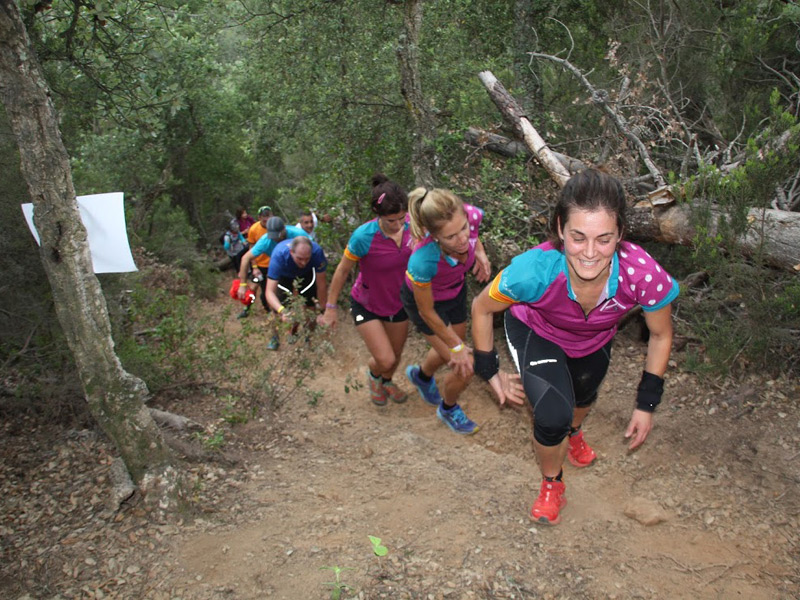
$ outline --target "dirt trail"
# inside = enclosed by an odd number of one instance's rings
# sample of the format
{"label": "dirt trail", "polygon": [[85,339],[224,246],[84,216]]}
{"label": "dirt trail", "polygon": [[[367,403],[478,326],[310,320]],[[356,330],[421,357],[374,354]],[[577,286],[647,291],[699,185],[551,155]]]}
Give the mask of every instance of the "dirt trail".
{"label": "dirt trail", "polygon": [[[271,416],[235,426],[225,448],[241,462],[189,465],[197,481],[192,514],[156,525],[134,506],[118,513],[104,505],[113,448],[92,431],[67,432],[53,442],[53,431],[31,422],[3,421],[5,433],[0,439],[0,543],[0,598],[330,599],[334,567],[342,568],[343,598],[469,599],[610,598],[796,598],[800,596],[800,466],[800,414],[797,381],[755,379],[737,384],[709,381],[672,369],[655,429],[642,450],[629,455],[623,436],[643,362],[644,345],[619,334],[611,369],[585,430],[600,459],[586,470],[565,466],[568,502],[561,525],[546,528],[527,519],[541,479],[530,448],[531,426],[527,411],[497,408],[484,383],[474,381],[464,395],[465,410],[482,427],[474,437],[456,436],[435,418],[434,409],[412,394],[406,404],[377,408],[366,400],[366,389],[345,391],[346,378],[363,382],[366,352],[351,323],[343,318],[332,339],[336,353],[317,366],[311,388],[320,393],[316,403],[300,393]],[[218,398],[194,397],[168,408],[206,422],[219,418],[223,406]],[[396,381],[410,392],[402,369],[424,356],[424,343],[413,333]],[[625,514],[633,509],[660,513],[665,520],[650,527]],[[389,554],[381,559],[373,554],[368,535],[380,537]]]}
{"label": "dirt trail", "polygon": [[[324,393],[315,407],[300,398],[284,409],[274,445],[249,465],[253,479],[238,492],[239,513],[193,535],[187,532],[175,546],[187,597],[287,598],[329,598],[323,583],[334,579],[329,567],[347,568],[340,577],[350,588],[342,597],[385,598],[790,598],[798,596],[798,472],[796,456],[800,423],[796,408],[765,402],[757,411],[741,404],[720,409],[720,403],[731,396],[688,376],[673,373],[655,431],[642,451],[629,455],[623,436],[643,360],[644,345],[619,338],[611,370],[596,410],[584,428],[601,457],[590,469],[565,468],[569,502],[561,525],[551,528],[530,522],[527,515],[541,480],[530,449],[530,422],[526,411],[498,409],[484,384],[474,381],[464,396],[465,410],[482,427],[474,437],[458,437],[436,420],[434,410],[413,394],[407,404],[377,408],[365,400],[365,390],[344,394],[346,375],[362,381],[366,352],[350,322],[343,320],[335,334],[336,355],[321,368],[311,387]],[[633,508],[662,512],[666,521],[647,527],[624,513]],[[418,361],[426,350],[419,338],[413,335],[402,364]],[[374,556],[367,535],[379,536],[390,552],[383,560]],[[780,442],[775,432],[785,427]]]}

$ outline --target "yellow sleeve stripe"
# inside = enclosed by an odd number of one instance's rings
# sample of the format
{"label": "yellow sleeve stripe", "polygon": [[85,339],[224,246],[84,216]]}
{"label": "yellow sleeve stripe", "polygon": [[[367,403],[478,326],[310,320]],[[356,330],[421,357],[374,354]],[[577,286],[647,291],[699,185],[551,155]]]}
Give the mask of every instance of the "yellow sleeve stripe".
{"label": "yellow sleeve stripe", "polygon": [[502,273],[502,270],[493,280],[489,290],[489,296],[493,299],[499,302],[508,304],[512,304],[516,303],[516,301],[502,293],[499,289],[499,285]]}
{"label": "yellow sleeve stripe", "polygon": [[361,258],[350,252],[349,248],[346,247],[344,251],[344,257],[354,262],[358,262]]}
{"label": "yellow sleeve stripe", "polygon": [[413,284],[417,286],[422,288],[431,286],[432,282],[419,282],[415,280],[411,274],[407,271],[406,270],[406,274]]}

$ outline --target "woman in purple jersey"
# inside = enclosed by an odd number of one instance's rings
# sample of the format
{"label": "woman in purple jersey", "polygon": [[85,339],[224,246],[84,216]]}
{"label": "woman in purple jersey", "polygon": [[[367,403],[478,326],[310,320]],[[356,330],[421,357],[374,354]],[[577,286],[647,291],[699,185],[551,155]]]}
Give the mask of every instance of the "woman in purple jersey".
{"label": "woman in purple jersey", "polygon": [[[522,405],[527,398],[534,412],[534,449],[543,477],[539,495],[531,510],[531,518],[542,523],[557,524],[566,501],[562,467],[565,458],[576,467],[587,467],[597,456],[584,439],[581,427],[595,400],[609,364],[612,342],[620,319],[633,307],[641,305],[650,334],[646,359],[632,416],[625,432],[632,450],[643,444],[652,427],[653,412],[660,401],[672,343],[671,303],[679,293],[677,282],[641,247],[622,240],[625,226],[625,200],[623,188],[615,178],[596,170],[588,169],[572,177],[565,186],[551,221],[551,240],[516,257],[475,300],[472,307],[475,372],[490,383],[501,404],[507,400]],[[497,354],[493,347],[492,314],[505,311],[505,330],[511,354],[520,376],[500,372]]]}
{"label": "woman in purple jersey", "polygon": [[[426,402],[437,407],[436,416],[455,432],[461,434],[473,434],[479,427],[468,418],[458,403],[459,394],[467,387],[472,375],[472,352],[466,343],[467,300],[466,275],[471,270],[482,283],[489,280],[491,267],[478,235],[484,212],[471,205],[463,203],[460,198],[448,190],[417,188],[411,192],[409,199],[412,234],[417,242],[407,266],[406,284],[400,292],[404,307],[414,325],[425,337],[431,347],[420,365],[409,365],[405,373]],[[441,395],[434,376],[435,372],[446,363],[453,369],[444,377]]]}
{"label": "woman in purple jersey", "polygon": [[373,178],[371,209],[378,217],[356,228],[351,237],[331,282],[325,312],[317,321],[324,326],[335,326],[338,317],[336,301],[354,265],[359,265],[359,273],[351,291],[351,312],[358,332],[366,344],[371,356],[368,362],[368,381],[372,403],[381,406],[387,405],[387,398],[397,403],[405,402],[407,396],[391,380],[398,366],[408,332],[408,319],[399,298],[407,262],[411,252],[407,212],[408,198],[402,188],[382,174],[376,174]]}

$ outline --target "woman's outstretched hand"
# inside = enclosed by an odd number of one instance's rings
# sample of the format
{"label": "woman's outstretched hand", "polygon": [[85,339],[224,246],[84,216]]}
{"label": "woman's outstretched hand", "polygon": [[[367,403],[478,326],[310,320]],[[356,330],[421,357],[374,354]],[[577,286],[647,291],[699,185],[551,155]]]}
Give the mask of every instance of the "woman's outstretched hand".
{"label": "woman's outstretched hand", "polygon": [[648,412],[636,409],[633,414],[625,433],[625,438],[633,438],[628,447],[630,451],[640,446],[646,439],[652,427],[653,413]]}
{"label": "woman's outstretched hand", "polygon": [[525,403],[526,398],[524,390],[519,374],[511,374],[499,371],[488,381],[501,406],[507,401],[514,404],[521,405]]}

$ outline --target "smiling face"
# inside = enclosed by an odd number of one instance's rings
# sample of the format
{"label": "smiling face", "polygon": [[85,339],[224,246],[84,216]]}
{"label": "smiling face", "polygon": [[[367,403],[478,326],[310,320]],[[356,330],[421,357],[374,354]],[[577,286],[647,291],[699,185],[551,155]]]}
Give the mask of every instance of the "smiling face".
{"label": "smiling face", "polygon": [[379,226],[386,235],[393,235],[399,232],[404,226],[406,215],[406,211],[396,213],[387,215],[382,215],[378,216]]}
{"label": "smiling face", "polygon": [[458,210],[450,220],[437,223],[439,227],[433,236],[445,253],[450,254],[462,254],[467,252],[469,248],[469,239],[470,233],[468,221],[466,215],[463,210]]}
{"label": "smiling face", "polygon": [[607,274],[621,234],[618,228],[616,216],[604,209],[589,211],[581,209],[574,209],[569,212],[567,221],[559,229],[559,233],[567,260],[570,276],[578,282],[588,283],[596,281]]}
{"label": "smiling face", "polygon": [[307,233],[311,234],[314,228],[313,217],[312,215],[301,215],[299,222],[301,228]]}

